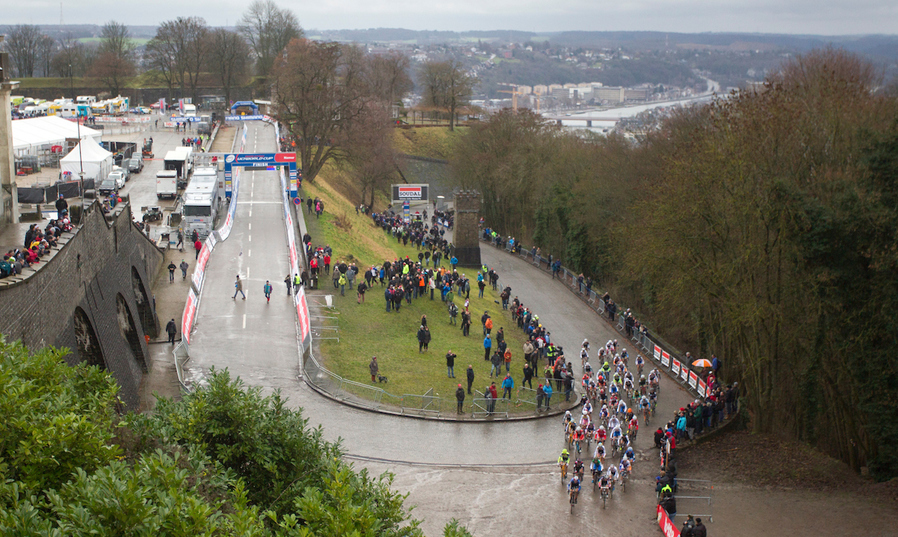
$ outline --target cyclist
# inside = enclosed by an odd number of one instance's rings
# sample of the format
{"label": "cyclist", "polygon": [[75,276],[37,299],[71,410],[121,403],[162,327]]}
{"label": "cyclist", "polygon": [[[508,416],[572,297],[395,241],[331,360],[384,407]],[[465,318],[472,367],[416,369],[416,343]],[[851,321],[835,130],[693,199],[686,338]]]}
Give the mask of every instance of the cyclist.
{"label": "cyclist", "polygon": [[583,405],[582,410],[582,414],[585,416],[592,414],[593,408],[592,404],[588,401]]}
{"label": "cyclist", "polygon": [[574,476],[579,477],[580,480],[582,480],[584,472],[584,465],[580,458],[578,457],[575,462],[573,468],[573,472]]}
{"label": "cyclist", "polygon": [[619,477],[618,469],[614,464],[610,464],[607,473],[608,480],[610,485],[610,489],[613,494],[614,488],[615,490],[615,485]]}
{"label": "cyclist", "polygon": [[635,461],[635,452],[632,446],[628,446],[622,458],[622,463],[624,460],[628,461],[628,467],[630,462],[631,461]]}
{"label": "cyclist", "polygon": [[650,403],[648,398],[643,394],[639,402],[639,406],[644,416],[644,421],[646,425],[648,424],[650,409]]}
{"label": "cyclist", "polygon": [[647,381],[645,375],[641,375],[639,382],[639,390],[641,395],[645,395],[647,392]]}
{"label": "cyclist", "polygon": [[609,377],[611,367],[609,363],[605,361],[602,367],[602,371],[601,372],[605,381],[606,383]]}
{"label": "cyclist", "polygon": [[611,416],[608,421],[608,426],[607,426],[609,430],[613,431],[620,428],[620,422],[616,415],[611,415]]}
{"label": "cyclist", "polygon": [[638,354],[636,360],[636,364],[638,372],[638,374],[642,375],[642,372],[645,364],[645,360],[641,354]]}
{"label": "cyclist", "polygon": [[577,452],[580,453],[581,451],[581,443],[585,440],[585,436],[584,432],[582,428],[578,426],[575,431],[573,435],[574,442],[576,446]]}
{"label": "cyclist", "polygon": [[634,415],[629,422],[629,434],[635,438],[637,436],[639,427],[639,422],[638,418]]}
{"label": "cyclist", "polygon": [[568,424],[573,420],[572,415],[570,411],[569,410],[565,412],[563,419],[563,427],[566,431],[568,427]]}
{"label": "cyclist", "polygon": [[588,339],[584,339],[583,343],[582,344],[582,349],[588,352],[589,350],[590,345],[588,341]]}
{"label": "cyclist", "polygon": [[[595,440],[601,444],[602,444],[606,441],[607,437],[606,428],[601,424],[595,432]],[[602,447],[603,451],[604,451],[604,446]]]}
{"label": "cyclist", "polygon": [[594,454],[594,459],[598,459],[604,461],[605,457],[605,448],[604,444],[600,442],[601,443],[597,443]]}
{"label": "cyclist", "polygon": [[591,465],[591,470],[593,478],[593,483],[595,483],[604,470],[602,465],[601,458],[597,457],[593,458]]}
{"label": "cyclist", "polygon": [[603,494],[610,494],[612,486],[611,482],[607,474],[601,476],[600,485]]}
{"label": "cyclist", "polygon": [[580,478],[575,474],[571,479],[568,485],[568,491],[572,498],[571,503],[577,504],[577,500],[581,487]]}
{"label": "cyclist", "polygon": [[591,365],[588,360],[583,364],[583,368],[586,375],[591,375],[592,371],[592,369]]}
{"label": "cyclist", "polygon": [[627,394],[632,398],[632,395],[634,391],[634,384],[632,380],[628,378],[624,378],[624,389]]}
{"label": "cyclist", "polygon": [[621,442],[623,435],[619,425],[612,429],[610,437],[612,442],[612,446],[618,449],[622,449],[621,446]]}
{"label": "cyclist", "polygon": [[591,415],[586,413],[584,413],[581,417],[579,424],[580,427],[585,431],[587,427],[591,422]]}
{"label": "cyclist", "polygon": [[624,400],[620,400],[618,403],[616,410],[619,415],[624,416],[626,415],[628,408],[626,403]]}
{"label": "cyclist", "polygon": [[589,421],[584,429],[587,439],[594,439],[595,437],[596,430],[594,422],[590,421]]}
{"label": "cyclist", "polygon": [[628,365],[628,361],[629,357],[628,352],[625,348],[621,350],[620,356],[621,354],[621,359],[625,365]]}
{"label": "cyclist", "polygon": [[588,349],[584,347],[585,348],[582,348],[580,352],[581,362],[581,366],[584,366],[586,362],[587,364],[588,358]]}
{"label": "cyclist", "polygon": [[570,456],[567,449],[562,449],[561,453],[558,459],[558,464],[561,470],[562,476],[565,476],[567,472],[567,468]]}

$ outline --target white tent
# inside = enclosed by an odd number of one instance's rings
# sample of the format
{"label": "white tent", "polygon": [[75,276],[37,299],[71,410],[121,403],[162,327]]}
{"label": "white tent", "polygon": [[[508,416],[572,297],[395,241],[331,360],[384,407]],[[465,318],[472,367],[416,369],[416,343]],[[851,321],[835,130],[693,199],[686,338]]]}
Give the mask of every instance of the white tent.
{"label": "white tent", "polygon": [[65,180],[79,180],[82,167],[85,173],[85,179],[91,179],[100,180],[104,178],[113,170],[113,154],[103,148],[94,139],[85,139],[68,154],[60,160],[60,170],[63,176],[69,171],[72,175]]}
{"label": "white tent", "polygon": [[[78,126],[75,122],[55,116],[42,117],[12,121],[12,137],[14,154],[16,157],[28,155],[36,155],[43,146],[62,145],[67,138],[79,138]],[[99,143],[102,137],[102,132],[82,125],[79,130],[81,139],[89,138]]]}

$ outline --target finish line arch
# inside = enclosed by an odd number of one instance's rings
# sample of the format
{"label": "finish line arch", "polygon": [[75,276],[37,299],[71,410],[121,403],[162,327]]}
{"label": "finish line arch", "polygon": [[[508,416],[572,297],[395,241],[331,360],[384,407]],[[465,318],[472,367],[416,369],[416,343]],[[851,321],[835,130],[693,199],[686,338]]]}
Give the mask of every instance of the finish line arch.
{"label": "finish line arch", "polygon": [[228,199],[232,197],[233,174],[232,170],[234,167],[252,170],[275,170],[279,167],[289,167],[288,195],[292,198],[298,197],[298,189],[301,185],[302,178],[296,167],[296,153],[278,152],[280,153],[231,153],[224,155],[225,171],[225,194]]}

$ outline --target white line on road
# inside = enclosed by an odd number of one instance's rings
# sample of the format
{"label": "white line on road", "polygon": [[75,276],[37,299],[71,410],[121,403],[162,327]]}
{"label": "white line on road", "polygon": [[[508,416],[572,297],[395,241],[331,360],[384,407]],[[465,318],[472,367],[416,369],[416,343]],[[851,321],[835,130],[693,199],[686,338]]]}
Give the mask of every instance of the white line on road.
{"label": "white line on road", "polygon": [[251,235],[248,235],[248,242],[251,242]]}
{"label": "white line on road", "polygon": [[243,314],[242,325],[242,326],[245,330],[246,326],[246,314]]}
{"label": "white line on road", "polygon": [[250,278],[249,273],[250,275],[250,269],[251,268],[247,267],[246,274],[246,280],[249,280]]}
{"label": "white line on road", "polygon": [[247,257],[251,257],[251,249],[248,249],[248,252]]}
{"label": "white line on road", "polygon": [[251,223],[248,223],[248,230],[251,230]]}

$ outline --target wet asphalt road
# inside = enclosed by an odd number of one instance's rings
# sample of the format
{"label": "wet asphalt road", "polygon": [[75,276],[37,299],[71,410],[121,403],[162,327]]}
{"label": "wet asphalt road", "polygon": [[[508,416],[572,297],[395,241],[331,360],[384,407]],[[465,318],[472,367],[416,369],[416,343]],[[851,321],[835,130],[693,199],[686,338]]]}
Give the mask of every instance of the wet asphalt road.
{"label": "wet asphalt road", "polygon": [[[312,426],[322,425],[326,439],[340,439],[350,461],[377,474],[387,470],[397,475],[393,487],[409,494],[408,505],[418,505],[412,515],[424,519],[427,535],[436,535],[450,518],[458,518],[477,535],[531,535],[548,532],[575,532],[585,535],[653,535],[654,492],[650,482],[658,466],[657,452],[650,448],[651,432],[643,429],[635,442],[641,457],[635,468],[634,483],[625,493],[617,493],[605,510],[586,489],[572,516],[554,462],[563,445],[560,417],[509,423],[461,423],[432,421],[373,413],[341,405],[312,392],[298,377],[298,355],[293,304],[286,296],[282,279],[289,273],[279,182],[275,171],[243,172],[241,179],[237,216],[230,238],[216,246],[209,263],[187,367],[188,379],[201,383],[211,367],[228,369],[250,386],[260,386],[267,392],[278,388],[294,407],[300,407]],[[482,247],[484,262],[497,268],[503,285],[510,285],[525,304],[532,306],[578,368],[576,355],[584,336],[596,347],[619,335],[558,282],[521,260],[487,246]],[[651,428],[688,400],[688,395],[665,379],[658,414]],[[275,151],[273,127],[251,122],[247,152]],[[235,275],[240,273],[248,299],[233,299]],[[267,278],[275,289],[270,303],[266,303],[261,290]]]}

